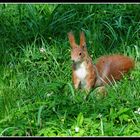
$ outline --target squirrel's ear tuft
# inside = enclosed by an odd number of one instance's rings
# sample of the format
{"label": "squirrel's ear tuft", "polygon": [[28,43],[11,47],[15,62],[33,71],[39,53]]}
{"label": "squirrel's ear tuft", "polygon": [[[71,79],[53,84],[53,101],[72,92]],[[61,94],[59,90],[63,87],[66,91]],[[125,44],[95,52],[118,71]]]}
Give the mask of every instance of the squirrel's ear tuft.
{"label": "squirrel's ear tuft", "polygon": [[75,47],[76,43],[75,44],[75,39],[73,34],[72,31],[68,33],[68,36],[70,44],[72,48]]}
{"label": "squirrel's ear tuft", "polygon": [[80,33],[80,47],[82,48],[86,47],[86,44],[85,35],[83,31]]}

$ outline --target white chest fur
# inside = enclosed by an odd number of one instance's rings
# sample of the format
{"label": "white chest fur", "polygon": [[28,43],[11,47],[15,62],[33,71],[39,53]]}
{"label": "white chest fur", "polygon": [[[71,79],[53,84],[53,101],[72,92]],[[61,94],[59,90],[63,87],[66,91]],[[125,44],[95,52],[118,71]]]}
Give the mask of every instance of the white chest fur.
{"label": "white chest fur", "polygon": [[75,74],[76,72],[76,76],[82,81],[84,81],[87,74],[87,72],[86,67],[84,62],[80,64],[77,64]]}

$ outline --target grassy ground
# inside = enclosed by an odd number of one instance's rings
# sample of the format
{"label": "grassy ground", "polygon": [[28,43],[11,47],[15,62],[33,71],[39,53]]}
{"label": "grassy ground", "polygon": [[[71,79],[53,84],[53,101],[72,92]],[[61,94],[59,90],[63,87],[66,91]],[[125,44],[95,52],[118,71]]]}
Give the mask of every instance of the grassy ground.
{"label": "grassy ground", "polygon": [[[140,106],[140,62],[139,64],[140,58],[140,20],[140,8],[138,4],[84,4],[86,5],[74,4],[67,5],[59,4],[50,5],[32,4],[0,4],[0,35],[1,33],[0,42],[1,45],[0,52],[1,57],[0,62],[0,106],[0,136],[140,136],[140,115],[137,111]],[[68,41],[67,34],[72,29],[76,35],[77,43],[79,40],[79,33],[81,29],[86,33],[88,51],[95,63],[98,57],[105,54],[120,53],[125,54],[133,58],[136,63],[136,67],[130,74],[125,76],[122,80],[113,85],[107,86],[108,96],[104,99],[96,97],[96,89],[91,91],[91,93],[87,100],[84,100],[85,93],[81,91],[75,91],[72,84],[71,75],[70,46]],[[44,48],[46,51],[42,53],[40,52],[40,48]]]}

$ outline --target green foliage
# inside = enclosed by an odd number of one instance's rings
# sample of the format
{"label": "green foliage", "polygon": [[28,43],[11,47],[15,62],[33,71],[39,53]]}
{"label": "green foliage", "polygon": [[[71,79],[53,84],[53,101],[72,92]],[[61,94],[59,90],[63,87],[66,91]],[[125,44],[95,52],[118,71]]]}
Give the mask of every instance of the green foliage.
{"label": "green foliage", "polygon": [[[0,36],[1,34],[0,43],[1,44],[0,51],[1,58],[0,61],[0,116],[0,136],[140,136],[140,115],[134,112],[139,108],[140,94],[139,96],[140,86],[140,70],[140,62],[139,64],[140,56],[140,37],[139,33],[140,27],[140,9],[138,4],[42,4],[0,4]],[[95,63],[98,57],[105,54],[122,53],[132,57],[136,62],[135,69],[120,81],[106,87],[107,88],[108,96],[104,98],[97,98],[96,90],[93,89],[87,99],[85,100],[85,91],[75,91],[71,79],[70,46],[68,42],[67,33],[72,30],[75,34],[77,43],[78,43],[80,30],[84,31],[86,36],[88,51]]]}

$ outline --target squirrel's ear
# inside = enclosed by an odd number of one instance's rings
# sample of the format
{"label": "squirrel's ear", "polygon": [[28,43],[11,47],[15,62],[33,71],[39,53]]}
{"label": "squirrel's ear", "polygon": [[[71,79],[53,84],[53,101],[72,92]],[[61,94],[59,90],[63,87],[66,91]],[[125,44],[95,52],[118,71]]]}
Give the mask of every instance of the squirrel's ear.
{"label": "squirrel's ear", "polygon": [[72,48],[76,47],[74,46],[76,45],[74,36],[72,32],[69,32],[68,35],[69,41]]}
{"label": "squirrel's ear", "polygon": [[80,33],[80,47],[82,48],[86,47],[86,44],[85,35],[83,31]]}

